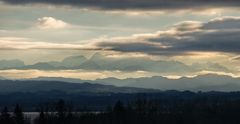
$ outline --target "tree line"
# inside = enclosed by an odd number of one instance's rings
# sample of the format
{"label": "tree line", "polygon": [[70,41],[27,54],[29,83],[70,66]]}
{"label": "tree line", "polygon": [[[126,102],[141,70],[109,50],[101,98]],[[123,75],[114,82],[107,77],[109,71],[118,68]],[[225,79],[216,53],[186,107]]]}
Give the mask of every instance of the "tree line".
{"label": "tree line", "polygon": [[17,104],[15,107],[14,111],[12,111],[14,112],[10,114],[7,107],[4,107],[1,112],[0,119],[0,124],[30,124],[30,121],[26,118],[24,116],[21,106]]}
{"label": "tree line", "polygon": [[[60,100],[55,103],[51,105],[42,105],[38,107],[39,113],[32,123],[37,124],[136,124],[200,124],[240,124],[240,100],[230,100],[210,101],[206,99],[196,100],[182,100],[172,101],[152,100],[140,99],[132,102],[126,102],[118,101],[112,106],[108,106],[105,111],[87,111],[87,109],[80,112],[75,110],[73,106],[63,100]],[[24,116],[21,106],[17,104],[14,109],[12,114],[9,112],[7,107],[3,107],[0,117],[0,124],[31,124],[30,119],[25,117]]]}

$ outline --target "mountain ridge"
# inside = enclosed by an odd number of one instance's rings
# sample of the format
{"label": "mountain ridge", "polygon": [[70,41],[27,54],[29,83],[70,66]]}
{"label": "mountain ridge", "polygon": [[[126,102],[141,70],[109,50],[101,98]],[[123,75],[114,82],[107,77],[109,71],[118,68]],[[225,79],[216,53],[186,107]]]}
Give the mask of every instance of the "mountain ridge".
{"label": "mountain ridge", "polygon": [[30,80],[0,80],[0,93],[22,92],[31,92],[56,91],[60,91],[70,93],[82,92],[97,93],[103,93],[107,92],[116,93],[128,93],[153,92],[159,92],[159,90],[143,88],[124,87],[120,87],[109,85],[97,84],[85,82],[81,83],[73,83],[60,81],[56,81]]}
{"label": "mountain ridge", "polygon": [[[128,58],[130,57],[117,58],[106,56],[99,53],[96,53],[89,58],[87,58],[81,55],[75,56],[70,56],[65,58],[61,61],[38,62],[34,64],[29,65],[25,65],[23,61],[17,60],[8,60],[12,63],[18,63],[18,65],[17,66],[13,64],[9,65],[9,64],[5,62],[7,60],[0,60],[0,63],[3,67],[0,66],[0,69],[28,69],[49,70],[53,70],[70,69],[77,70],[75,69],[96,70],[106,70],[110,71],[114,70],[127,71],[145,71],[150,72],[171,73],[189,73],[198,72],[203,70],[214,71],[218,71],[231,72],[234,70],[231,70],[226,67],[216,63],[210,63],[212,62],[204,63],[196,63],[191,65],[187,65],[181,62],[173,60],[154,60],[149,58],[141,57],[137,58],[139,57]],[[1,61],[5,63],[6,64],[1,64]]]}
{"label": "mountain ridge", "polygon": [[152,89],[167,90],[178,90],[185,91],[183,90],[198,91],[218,91],[220,88],[220,91],[231,91],[231,90],[235,91],[239,91],[240,89],[240,78],[234,78],[230,76],[224,75],[208,74],[204,74],[206,75],[197,75],[199,76],[188,78],[190,77],[182,77],[178,79],[169,79],[165,77],[161,76],[146,77],[136,78],[119,79],[111,77],[111,78],[100,79],[92,80],[85,80],[68,78],[54,77],[41,77],[29,80],[44,80],[57,81],[55,80],[62,81],[76,83],[81,83],[86,82],[98,84],[111,85],[123,87],[123,86],[127,87],[146,88]]}

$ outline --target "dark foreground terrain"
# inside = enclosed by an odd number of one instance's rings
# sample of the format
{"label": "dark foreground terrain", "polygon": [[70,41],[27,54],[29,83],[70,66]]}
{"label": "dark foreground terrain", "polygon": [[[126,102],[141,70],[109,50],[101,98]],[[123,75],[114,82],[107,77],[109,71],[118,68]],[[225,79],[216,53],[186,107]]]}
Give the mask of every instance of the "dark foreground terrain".
{"label": "dark foreground terrain", "polygon": [[0,118],[0,124],[240,124],[240,92],[202,92],[180,91],[173,90],[163,91],[154,89],[150,89],[129,87],[120,87],[108,85],[89,83],[70,83],[58,81],[36,81],[32,80],[26,81],[0,80],[0,107],[1,111]]}
{"label": "dark foreground terrain", "polygon": [[[25,93],[5,94],[0,97],[1,101],[2,111],[0,117],[0,124],[26,124],[30,123],[39,124],[240,124],[240,92],[230,92],[226,93],[222,92],[206,92],[204,93],[200,92],[196,93],[192,92],[164,91],[166,92],[150,93],[101,93],[103,94],[89,93],[81,94],[77,93],[73,94],[44,92],[40,93]],[[39,112],[39,115],[33,119],[24,117],[23,111],[34,109]],[[22,103],[16,105],[16,100]],[[58,98],[63,98],[60,100],[55,100]],[[13,111],[13,113],[9,113],[9,111]]]}

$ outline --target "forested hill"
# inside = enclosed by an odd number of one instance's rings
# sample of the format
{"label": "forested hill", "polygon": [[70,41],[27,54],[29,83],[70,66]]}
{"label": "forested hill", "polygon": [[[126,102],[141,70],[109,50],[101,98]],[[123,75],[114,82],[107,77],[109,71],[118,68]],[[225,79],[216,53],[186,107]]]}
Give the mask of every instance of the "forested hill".
{"label": "forested hill", "polygon": [[136,93],[144,92],[145,93],[152,92],[157,92],[160,90],[147,89],[141,88],[123,87],[119,87],[108,85],[96,84],[90,83],[84,82],[86,83],[72,83],[57,81],[38,81],[30,80],[26,81],[12,80],[0,80],[0,93],[9,93],[20,92],[24,93],[29,92],[33,93],[36,92],[57,91],[59,91],[69,93],[79,93],[83,92],[94,93]]}

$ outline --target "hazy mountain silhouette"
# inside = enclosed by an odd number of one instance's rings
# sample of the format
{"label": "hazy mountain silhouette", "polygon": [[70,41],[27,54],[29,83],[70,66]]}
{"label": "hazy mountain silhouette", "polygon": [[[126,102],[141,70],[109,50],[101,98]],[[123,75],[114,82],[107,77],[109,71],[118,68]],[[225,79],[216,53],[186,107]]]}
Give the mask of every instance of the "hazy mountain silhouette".
{"label": "hazy mountain silhouette", "polygon": [[145,88],[150,88],[164,90],[178,90],[205,91],[238,91],[240,88],[240,78],[233,78],[230,76],[219,75],[211,74],[207,74],[205,75],[201,75],[191,78],[183,77],[179,79],[170,79],[163,77],[159,76],[149,77],[136,78],[120,79],[113,78],[99,79],[92,81],[88,80],[84,80],[65,78],[60,78],[54,77],[56,78],[46,77],[42,77],[34,79],[35,80],[42,80],[57,81],[55,80],[61,81],[77,83],[81,83],[86,82],[101,84],[107,85],[122,86],[132,87]]}
{"label": "hazy mountain silhouette", "polygon": [[35,64],[29,65],[24,65],[24,63],[18,60],[6,61],[0,61],[0,69],[31,69],[48,70],[69,69],[74,69],[95,70],[106,70],[113,71],[111,70],[130,71],[140,71],[138,70],[152,72],[169,73],[173,74],[186,73],[192,73],[204,70],[215,71],[228,72],[232,72],[231,70],[223,66],[216,63],[210,63],[212,62],[204,63],[195,63],[191,65],[187,65],[183,63],[177,61],[169,60],[154,60],[144,57],[124,57],[120,58],[108,57],[103,55],[99,53],[95,53],[93,56],[87,59],[86,57],[82,56],[73,56],[67,57],[61,61],[39,62]]}
{"label": "hazy mountain silhouette", "polygon": [[[193,78],[189,78],[185,77],[178,79],[169,79],[164,77],[158,76],[156,76],[148,78],[139,78],[135,79],[133,78],[121,80],[110,78],[109,82],[108,79],[98,80],[98,82],[105,82],[101,84],[109,84],[120,86],[121,82],[123,82],[124,86],[139,87],[150,88],[154,88],[164,90],[183,90],[202,91],[213,91],[211,90],[218,91],[238,91],[240,88],[240,78],[233,78],[230,76],[216,75],[212,74],[209,74],[205,75],[200,75]],[[116,82],[115,84],[111,83]]]}
{"label": "hazy mountain silhouette", "polygon": [[106,92],[113,93],[129,93],[148,92],[155,92],[159,90],[148,89],[142,88],[120,87],[119,87],[108,85],[97,84],[87,83],[73,83],[57,81],[38,81],[30,80],[26,81],[14,80],[0,80],[0,93],[22,92],[38,92],[43,91],[60,91],[70,93],[86,92],[93,93],[102,93]]}
{"label": "hazy mountain silhouette", "polygon": [[83,63],[86,62],[87,58],[86,58],[83,56],[71,56],[66,58],[60,62],[61,64],[61,66],[68,67],[75,67],[79,66]]}
{"label": "hazy mountain silhouette", "polygon": [[0,69],[17,68],[25,66],[24,62],[20,60],[14,59],[16,60],[0,60]]}
{"label": "hazy mountain silhouette", "polygon": [[21,69],[33,69],[46,70],[52,70],[56,69],[56,67],[51,65],[48,63],[42,62],[38,62],[40,63],[37,63],[33,65],[27,65],[23,67],[18,68]]}
{"label": "hazy mountain silhouette", "polygon": [[6,78],[5,78],[1,76],[0,75],[0,80],[6,80]]}

